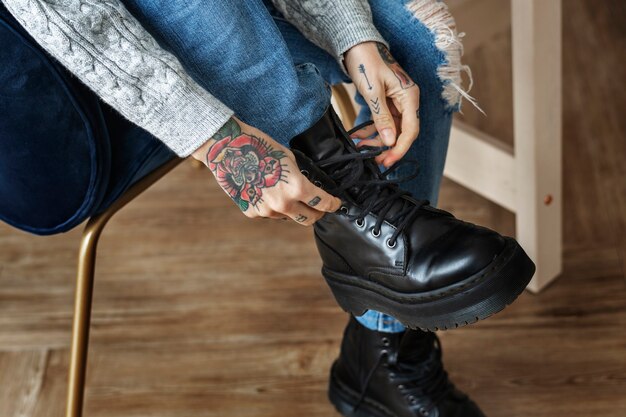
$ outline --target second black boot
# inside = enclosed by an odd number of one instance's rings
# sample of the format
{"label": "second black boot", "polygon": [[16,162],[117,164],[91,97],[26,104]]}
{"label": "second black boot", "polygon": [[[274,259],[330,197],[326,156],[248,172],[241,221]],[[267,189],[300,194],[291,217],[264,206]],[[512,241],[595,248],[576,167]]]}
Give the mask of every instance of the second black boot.
{"label": "second black boot", "polygon": [[344,334],[339,357],[332,366],[329,385],[329,398],[339,412],[346,417],[485,417],[477,405],[451,383],[443,366],[439,341],[434,333],[409,330],[402,333],[385,333],[369,330],[351,318]]}
{"label": "second black boot", "polygon": [[380,171],[373,158],[381,151],[358,151],[333,110],[329,108],[322,118],[311,128],[291,140],[290,145],[301,170],[311,181],[342,199],[343,205],[338,212],[326,215],[314,225],[316,242],[323,262],[322,272],[336,299],[343,309],[357,316],[370,309],[386,313],[396,318],[408,327],[429,330],[454,328],[475,322],[496,313],[515,300],[532,278],[535,268],[534,264],[515,240],[485,228],[459,220],[449,213],[432,207],[425,201],[416,200]]}

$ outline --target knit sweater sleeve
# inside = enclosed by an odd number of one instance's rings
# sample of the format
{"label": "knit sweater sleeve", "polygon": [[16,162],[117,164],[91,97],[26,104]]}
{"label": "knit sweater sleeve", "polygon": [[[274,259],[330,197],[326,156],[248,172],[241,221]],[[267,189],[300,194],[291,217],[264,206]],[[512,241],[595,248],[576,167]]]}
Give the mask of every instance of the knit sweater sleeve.
{"label": "knit sweater sleeve", "polygon": [[9,11],[42,47],[106,102],[131,121],[154,135],[180,156],[186,157],[203,144],[219,130],[233,114],[231,110],[202,88],[189,76],[175,57],[160,47],[154,39],[126,9],[119,0],[2,0]]}
{"label": "knit sweater sleeve", "polygon": [[276,8],[311,41],[334,56],[341,64],[343,60],[343,54],[352,47],[360,43],[368,41],[374,41],[382,43],[388,46],[386,42],[373,24],[371,9],[367,0],[271,0]]}

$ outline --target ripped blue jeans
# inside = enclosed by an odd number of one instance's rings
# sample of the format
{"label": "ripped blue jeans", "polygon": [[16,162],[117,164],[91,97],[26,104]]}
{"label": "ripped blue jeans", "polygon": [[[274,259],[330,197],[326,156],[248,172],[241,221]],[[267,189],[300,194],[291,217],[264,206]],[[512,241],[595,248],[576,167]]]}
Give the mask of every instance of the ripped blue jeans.
{"label": "ripped blue jeans", "polygon": [[[330,84],[351,82],[334,58],[308,40],[274,8],[269,0],[248,0],[244,2],[233,2],[229,0],[192,0],[185,2],[174,2],[167,0],[123,0],[126,6],[162,46],[177,56],[186,69],[198,83],[231,108],[245,122],[260,129],[286,146],[291,138],[314,124],[322,115],[330,102]],[[458,109],[464,92],[460,89],[462,67],[460,61],[462,51],[453,20],[444,4],[436,0],[370,0],[374,24],[389,44],[391,53],[420,88],[420,134],[405,157],[417,160],[420,171],[418,177],[401,185],[418,199],[427,199],[436,204],[446,155],[453,113]],[[396,333],[404,329],[400,322],[382,313],[370,311],[357,319],[369,329]],[[371,119],[370,109],[358,94],[356,100],[361,106],[356,123]],[[399,177],[407,176],[412,168],[403,166],[394,173]]]}

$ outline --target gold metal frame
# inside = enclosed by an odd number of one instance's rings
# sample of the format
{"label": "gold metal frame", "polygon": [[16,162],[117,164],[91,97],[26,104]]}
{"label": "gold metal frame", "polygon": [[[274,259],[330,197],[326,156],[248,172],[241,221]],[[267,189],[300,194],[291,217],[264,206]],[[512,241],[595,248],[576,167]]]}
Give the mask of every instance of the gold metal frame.
{"label": "gold metal frame", "polygon": [[91,218],[87,223],[83,232],[78,257],[78,268],[76,282],[75,303],[71,346],[66,417],[82,417],[84,396],[91,311],[97,244],[104,228],[113,215],[183,161],[177,158],[160,167],[136,183],[129,189],[104,212]]}
{"label": "gold metal frame", "polygon": [[[83,410],[91,312],[97,246],[99,239],[104,228],[112,216],[165,175],[184,160],[176,158],[157,169],[135,184],[128,190],[104,212],[91,218],[87,223],[83,232],[78,257],[78,266],[76,282],[75,302],[72,335],[67,400],[66,417],[82,417]],[[356,114],[348,93],[343,85],[332,86],[338,109],[347,128],[352,126],[356,118]],[[193,166],[200,167],[205,166],[198,162]]]}

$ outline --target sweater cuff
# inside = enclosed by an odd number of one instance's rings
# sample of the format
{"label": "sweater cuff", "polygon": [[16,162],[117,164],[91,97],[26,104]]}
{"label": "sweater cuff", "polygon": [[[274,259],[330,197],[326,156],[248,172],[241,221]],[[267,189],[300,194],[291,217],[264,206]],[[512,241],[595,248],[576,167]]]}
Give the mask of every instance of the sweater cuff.
{"label": "sweater cuff", "polygon": [[381,35],[374,25],[369,14],[355,17],[354,10],[346,10],[342,8],[337,8],[335,13],[327,15],[322,17],[322,22],[326,28],[325,31],[334,42],[330,45],[331,51],[345,73],[345,67],[343,63],[344,55],[350,48],[364,42],[372,41],[377,42],[389,47],[388,43]]}
{"label": "sweater cuff", "polygon": [[191,82],[177,86],[155,110],[151,118],[147,120],[144,127],[162,141],[180,157],[187,157],[209,140],[234,114],[234,112],[195,83]]}

